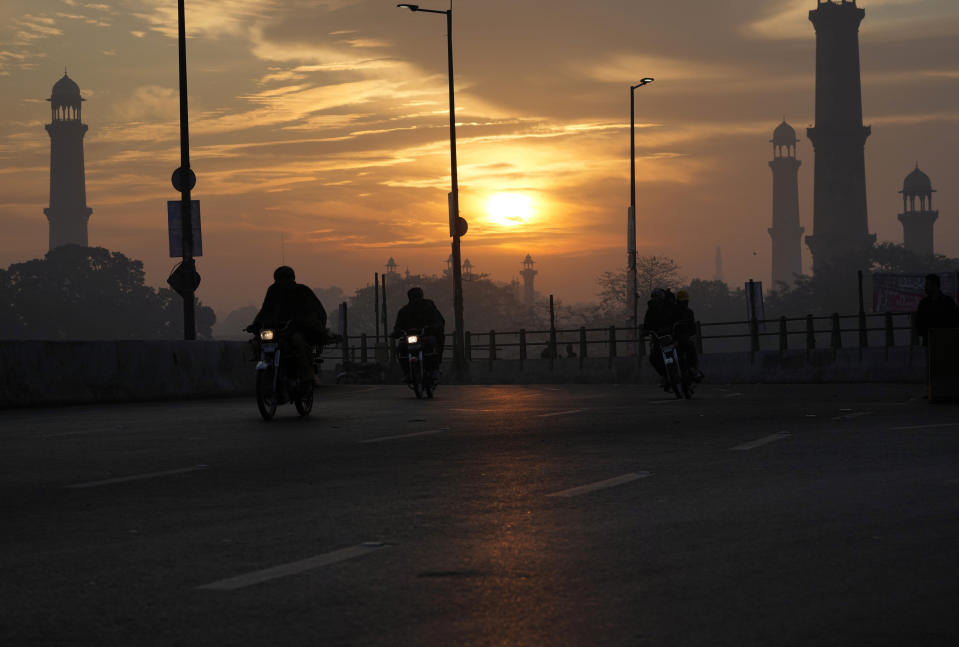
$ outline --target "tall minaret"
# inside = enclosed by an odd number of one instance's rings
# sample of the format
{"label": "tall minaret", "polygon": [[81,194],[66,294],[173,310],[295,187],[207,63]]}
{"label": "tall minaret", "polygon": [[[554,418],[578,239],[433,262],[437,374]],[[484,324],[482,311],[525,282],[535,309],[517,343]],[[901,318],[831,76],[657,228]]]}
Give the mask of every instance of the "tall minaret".
{"label": "tall minaret", "polygon": [[520,273],[524,281],[524,300],[527,305],[532,305],[535,301],[534,278],[539,271],[533,269],[534,261],[528,253],[523,262],[523,269]]}
{"label": "tall minaret", "polygon": [[769,163],[773,176],[773,212],[772,227],[768,229],[772,242],[772,286],[776,286],[781,282],[791,286],[797,276],[802,273],[801,247],[804,228],[800,226],[798,186],[798,171],[801,163],[796,157],[798,140],[794,129],[784,120],[774,131],[772,140],[774,157]]}
{"label": "tall minaret", "polygon": [[81,120],[81,105],[84,100],[81,96],[79,86],[65,74],[53,87],[51,96],[52,122],[45,126],[51,140],[50,195],[50,206],[43,210],[49,221],[49,249],[68,244],[88,246],[88,220],[93,211],[86,204],[83,138],[88,128]]}
{"label": "tall minaret", "polygon": [[[938,217],[938,211],[932,210],[932,195],[935,191],[932,187],[930,178],[918,168],[918,162],[915,169],[905,179],[903,183],[903,212],[897,216],[903,226],[904,238],[904,246],[907,250],[924,255],[930,255],[934,253],[934,224]],[[917,210],[917,197],[919,202]]]}
{"label": "tall minaret", "polygon": [[814,272],[848,256],[850,252],[870,246],[875,240],[875,235],[869,234],[866,201],[864,146],[872,128],[863,125],[858,33],[865,11],[857,7],[855,0],[818,0],[818,7],[808,13],[816,31],[816,75],[815,126],[806,130],[815,150],[813,235],[805,237],[813,256]]}

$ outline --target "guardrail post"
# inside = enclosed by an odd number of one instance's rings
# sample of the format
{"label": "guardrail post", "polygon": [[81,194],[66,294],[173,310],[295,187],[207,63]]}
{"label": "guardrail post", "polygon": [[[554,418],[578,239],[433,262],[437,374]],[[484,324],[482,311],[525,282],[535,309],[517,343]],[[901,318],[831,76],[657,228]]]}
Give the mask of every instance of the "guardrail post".
{"label": "guardrail post", "polygon": [[859,344],[860,348],[868,348],[869,344],[868,339],[867,320],[864,312],[860,310],[858,317],[859,339]]}
{"label": "guardrail post", "polygon": [[365,364],[368,362],[368,349],[367,334],[362,332],[361,337],[361,362]]}
{"label": "guardrail post", "polygon": [[467,360],[472,361],[472,349],[471,332],[467,330],[465,333],[465,337],[464,341],[465,347],[465,352],[464,354]]}
{"label": "guardrail post", "polygon": [[779,322],[779,349],[781,353],[788,349],[788,339],[787,320],[785,316],[781,316]]}
{"label": "guardrail post", "polygon": [[909,313],[910,321],[910,341],[909,343],[910,347],[919,346],[919,339],[917,323],[915,313]]}
{"label": "guardrail post", "polygon": [[489,370],[492,371],[493,367],[493,363],[496,358],[496,339],[495,330],[489,330],[489,343],[488,358]]}
{"label": "guardrail post", "polygon": [[759,327],[757,319],[751,317],[750,323],[750,327],[751,349],[753,353],[760,351]]}
{"label": "guardrail post", "polygon": [[885,335],[885,343],[886,347],[893,347],[895,344],[895,335],[892,312],[886,312],[884,317]]}
{"label": "guardrail post", "polygon": [[520,369],[522,370],[527,357],[526,330],[524,329],[520,329],[519,334],[519,351]]}
{"label": "guardrail post", "polygon": [[609,351],[608,364],[609,368],[612,368],[617,354],[616,341],[616,330],[615,326],[609,326]]}
{"label": "guardrail post", "polygon": [[815,328],[814,319],[812,314],[807,314],[806,319],[806,351],[815,349],[816,345]]}
{"label": "guardrail post", "polygon": [[833,313],[831,317],[832,322],[831,341],[831,346],[834,350],[842,348],[842,341],[839,313]]}
{"label": "guardrail post", "polygon": [[579,364],[580,372],[583,372],[585,360],[588,355],[588,349],[586,327],[580,327],[579,332],[579,345],[580,349],[579,356]]}

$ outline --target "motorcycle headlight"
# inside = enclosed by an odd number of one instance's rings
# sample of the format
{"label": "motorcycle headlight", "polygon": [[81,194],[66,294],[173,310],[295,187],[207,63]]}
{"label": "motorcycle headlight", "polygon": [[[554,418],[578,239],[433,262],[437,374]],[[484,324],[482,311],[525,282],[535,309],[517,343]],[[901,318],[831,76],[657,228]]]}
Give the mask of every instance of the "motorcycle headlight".
{"label": "motorcycle headlight", "polygon": [[407,343],[410,344],[414,344],[418,343],[418,336],[414,335],[411,335],[407,337]]}
{"label": "motorcycle headlight", "polygon": [[269,329],[265,329],[260,332],[260,339],[264,341],[272,341],[274,338],[274,331]]}

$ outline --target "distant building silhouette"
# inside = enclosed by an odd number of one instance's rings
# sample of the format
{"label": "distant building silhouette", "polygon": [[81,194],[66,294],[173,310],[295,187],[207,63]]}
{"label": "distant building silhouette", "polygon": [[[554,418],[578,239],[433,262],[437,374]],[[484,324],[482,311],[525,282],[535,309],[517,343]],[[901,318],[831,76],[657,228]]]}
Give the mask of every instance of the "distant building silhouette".
{"label": "distant building silhouette", "polygon": [[[904,247],[909,250],[924,255],[934,253],[934,224],[938,217],[938,211],[932,210],[932,195],[934,191],[930,178],[920,170],[917,163],[915,169],[904,179],[902,192],[903,198],[903,212],[897,216],[903,226],[904,238]],[[917,198],[919,203],[917,209]]]}
{"label": "distant building silhouette", "polygon": [[534,261],[528,253],[523,262],[524,269],[520,272],[524,282],[524,302],[528,305],[532,305],[535,300],[534,278],[539,272],[533,269]]}
{"label": "distant building silhouette", "polygon": [[790,286],[797,276],[802,273],[801,247],[804,228],[800,226],[798,184],[798,172],[801,162],[797,158],[797,148],[798,140],[794,129],[784,120],[774,131],[772,141],[774,158],[769,163],[773,176],[773,210],[772,227],[768,229],[772,242],[772,280],[774,288],[780,281]]}
{"label": "distant building silhouette", "polygon": [[805,238],[813,256],[813,270],[831,265],[846,256],[850,251],[872,245],[876,237],[868,232],[865,177],[864,146],[872,128],[863,125],[858,30],[865,13],[853,0],[819,0],[817,8],[808,13],[816,32],[816,75],[815,126],[808,129],[807,134],[815,149],[813,234]]}
{"label": "distant building silhouette", "polygon": [[388,275],[397,275],[397,264],[392,256],[387,260],[386,267]]}
{"label": "distant building silhouette", "polygon": [[49,221],[49,250],[69,243],[88,247],[88,220],[93,211],[86,203],[83,139],[88,127],[81,120],[81,107],[83,100],[79,87],[65,72],[64,76],[54,84],[50,99],[53,120],[45,128],[51,139],[50,176],[50,205],[43,210]]}
{"label": "distant building silhouette", "polygon": [[468,257],[464,262],[462,267],[463,273],[463,278],[468,281],[472,280],[472,264]]}

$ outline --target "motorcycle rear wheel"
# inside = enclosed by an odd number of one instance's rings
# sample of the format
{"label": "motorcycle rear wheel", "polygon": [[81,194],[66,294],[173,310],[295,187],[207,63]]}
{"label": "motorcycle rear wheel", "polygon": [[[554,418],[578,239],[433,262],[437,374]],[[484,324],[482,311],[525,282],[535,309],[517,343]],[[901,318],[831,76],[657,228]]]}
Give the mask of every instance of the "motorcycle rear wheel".
{"label": "motorcycle rear wheel", "polygon": [[274,368],[272,367],[266,369],[257,371],[256,388],[257,407],[261,415],[264,420],[271,420],[275,415],[277,407],[277,398],[273,388]]}

